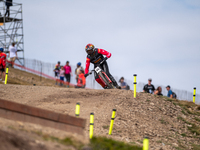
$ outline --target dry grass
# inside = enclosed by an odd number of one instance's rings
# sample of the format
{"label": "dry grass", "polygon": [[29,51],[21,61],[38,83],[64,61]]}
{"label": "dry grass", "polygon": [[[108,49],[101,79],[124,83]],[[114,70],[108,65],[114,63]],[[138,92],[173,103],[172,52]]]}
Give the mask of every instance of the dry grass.
{"label": "dry grass", "polygon": [[[22,70],[16,69],[10,67],[9,69],[8,76],[7,84],[11,84],[26,85],[31,85],[35,84],[38,85],[53,86],[55,85],[55,81],[53,80],[42,77],[39,76]],[[5,84],[2,82],[0,82],[0,84]]]}

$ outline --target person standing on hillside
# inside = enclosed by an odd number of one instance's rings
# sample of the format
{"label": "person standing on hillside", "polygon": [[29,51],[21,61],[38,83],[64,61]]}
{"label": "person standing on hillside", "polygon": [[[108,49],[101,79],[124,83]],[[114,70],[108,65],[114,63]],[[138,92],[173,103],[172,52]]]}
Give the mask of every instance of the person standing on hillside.
{"label": "person standing on hillside", "polygon": [[60,62],[59,60],[58,62],[55,66],[55,68],[61,69]]}
{"label": "person standing on hillside", "polygon": [[11,47],[10,45],[9,48],[9,56],[11,63],[12,68],[13,67],[15,60],[17,57],[17,48],[15,47],[15,43],[12,43]]}
{"label": "person standing on hillside", "polygon": [[119,81],[121,85],[121,89],[127,90],[126,89],[126,85],[127,86],[126,82],[124,81],[124,77],[121,77]]}
{"label": "person standing on hillside", "polygon": [[158,86],[158,87],[154,92],[155,95],[159,95],[163,96],[162,91],[162,90],[161,86]]}
{"label": "person standing on hillside", "polygon": [[119,81],[121,85],[120,86],[122,90],[129,90],[130,89],[129,85],[126,85],[128,84],[124,81],[124,77],[121,77]]}
{"label": "person standing on hillside", "polygon": [[82,69],[80,69],[78,75],[78,81],[76,86],[74,87],[77,88],[85,88],[86,84],[86,80],[84,74],[84,70]]}
{"label": "person standing on hillside", "polygon": [[6,0],[6,9],[5,18],[8,13],[8,18],[10,15],[10,6],[13,6],[12,0]]}
{"label": "person standing on hillside", "polygon": [[168,85],[166,88],[168,92],[167,97],[174,98],[176,98],[177,97],[175,93],[173,92],[172,91],[170,86]]}
{"label": "person standing on hillside", "polygon": [[[2,80],[5,80],[5,72],[6,62],[6,58],[7,56],[4,52],[3,54],[4,49],[2,48],[0,48],[0,78],[1,76],[0,81]],[[2,79],[2,75],[3,73],[3,77]],[[2,81],[4,82],[6,81]]]}
{"label": "person standing on hillside", "polygon": [[150,77],[148,80],[148,84],[145,85],[143,89],[143,92],[145,92],[153,94],[155,90],[155,89],[154,85],[151,84],[152,80]]}
{"label": "person standing on hillside", "polygon": [[76,80],[78,84],[78,78],[79,72],[82,68],[83,71],[83,67],[81,67],[81,62],[78,62],[77,64],[77,68],[75,70]]}
{"label": "person standing on hillside", "polygon": [[61,68],[60,63],[60,61],[57,62],[59,63],[55,65],[55,69],[54,69],[56,81],[56,85],[57,85],[57,81],[59,78],[59,73]]}
{"label": "person standing on hillside", "polygon": [[69,61],[67,61],[65,67],[64,65],[65,75],[66,80],[67,84],[66,82],[67,86],[68,87],[69,87],[71,75],[71,66],[69,66]]}
{"label": "person standing on hillside", "polygon": [[59,72],[60,80],[60,86],[63,86],[64,81],[65,71],[63,66],[61,66],[60,73]]}

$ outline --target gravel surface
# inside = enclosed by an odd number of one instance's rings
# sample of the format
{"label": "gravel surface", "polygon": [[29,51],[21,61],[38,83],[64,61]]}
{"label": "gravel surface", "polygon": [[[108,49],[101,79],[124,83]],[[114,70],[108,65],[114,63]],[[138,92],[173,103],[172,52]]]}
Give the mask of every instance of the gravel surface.
{"label": "gravel surface", "polygon": [[[85,131],[85,138],[81,138],[87,140],[89,137],[89,121],[90,113],[94,112],[94,136],[104,136],[129,143],[142,145],[143,137],[148,136],[150,139],[150,150],[170,150],[183,146],[187,149],[192,149],[191,145],[200,143],[200,138],[194,138],[192,133],[188,130],[187,126],[184,122],[177,119],[180,116],[189,120],[194,116],[182,114],[182,108],[178,105],[176,105],[171,102],[165,97],[161,97],[145,93],[137,93],[137,98],[133,99],[133,91],[117,90],[94,90],[84,89],[62,88],[42,86],[7,85],[0,85],[0,97],[3,99],[46,109],[75,116],[75,107],[77,102],[79,102],[81,107],[80,112],[80,117],[87,119],[87,125]],[[109,128],[112,111],[115,107],[117,109],[112,136],[107,135]],[[53,129],[48,128],[47,132],[53,134]],[[181,136],[185,134],[188,136]]]}

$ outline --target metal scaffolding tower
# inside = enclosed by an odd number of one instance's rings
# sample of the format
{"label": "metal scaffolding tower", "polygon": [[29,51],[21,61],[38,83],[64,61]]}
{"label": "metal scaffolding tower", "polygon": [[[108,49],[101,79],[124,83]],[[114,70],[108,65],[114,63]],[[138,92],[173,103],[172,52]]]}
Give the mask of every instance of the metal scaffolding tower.
{"label": "metal scaffolding tower", "polygon": [[12,3],[12,6],[10,6],[10,16],[5,16],[6,10],[6,1],[4,0],[0,0],[0,47],[2,47],[4,48],[4,52],[8,54],[9,52],[9,46],[14,42],[17,49],[17,53],[18,57],[17,61],[22,65],[24,66],[24,44],[23,23],[22,4],[18,3]]}

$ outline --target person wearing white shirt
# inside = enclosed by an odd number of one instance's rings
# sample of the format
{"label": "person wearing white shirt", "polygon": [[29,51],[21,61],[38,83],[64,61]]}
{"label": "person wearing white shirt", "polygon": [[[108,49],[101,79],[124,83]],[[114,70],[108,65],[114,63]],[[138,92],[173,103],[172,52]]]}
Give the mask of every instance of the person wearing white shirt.
{"label": "person wearing white shirt", "polygon": [[12,67],[13,67],[15,59],[17,58],[17,48],[15,47],[15,43],[13,43],[11,44],[13,45],[9,46],[9,56],[11,63]]}

